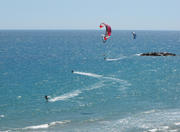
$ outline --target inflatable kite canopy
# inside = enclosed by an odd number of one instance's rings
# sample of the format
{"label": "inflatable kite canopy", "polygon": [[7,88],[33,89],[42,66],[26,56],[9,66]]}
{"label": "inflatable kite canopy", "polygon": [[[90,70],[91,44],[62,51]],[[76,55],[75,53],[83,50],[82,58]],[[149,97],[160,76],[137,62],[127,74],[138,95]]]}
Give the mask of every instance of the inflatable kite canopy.
{"label": "inflatable kite canopy", "polygon": [[106,29],[106,31],[104,35],[103,36],[104,40],[106,41],[111,35],[111,28],[108,24],[102,23],[101,23],[99,27],[101,28],[105,27]]}

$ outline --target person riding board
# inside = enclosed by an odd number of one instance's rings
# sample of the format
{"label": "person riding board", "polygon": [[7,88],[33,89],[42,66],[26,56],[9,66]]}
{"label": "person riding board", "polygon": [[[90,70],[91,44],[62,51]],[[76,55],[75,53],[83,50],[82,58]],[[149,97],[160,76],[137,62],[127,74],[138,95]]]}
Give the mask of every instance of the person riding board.
{"label": "person riding board", "polygon": [[50,97],[46,95],[44,96],[46,100],[46,102],[48,102],[49,98]]}

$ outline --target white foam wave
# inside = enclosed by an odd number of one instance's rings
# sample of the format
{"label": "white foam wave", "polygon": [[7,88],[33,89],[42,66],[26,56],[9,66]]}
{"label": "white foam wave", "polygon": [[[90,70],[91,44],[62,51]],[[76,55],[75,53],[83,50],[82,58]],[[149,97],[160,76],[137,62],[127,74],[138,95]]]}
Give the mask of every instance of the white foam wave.
{"label": "white foam wave", "polygon": [[155,112],[154,108],[153,110],[151,110],[143,112],[143,113],[147,114],[154,113]]}
{"label": "white foam wave", "polygon": [[17,99],[21,99],[23,97],[21,96],[17,96]]}
{"label": "white foam wave", "polygon": [[172,130],[169,130],[169,132],[178,132],[178,130],[176,129]]}
{"label": "white foam wave", "polygon": [[5,116],[4,115],[0,115],[0,118],[4,118]]}
{"label": "white foam wave", "polygon": [[171,131],[173,130],[167,130],[169,129],[169,126],[159,126],[158,128],[154,128],[147,131],[148,132],[155,132],[164,131],[162,132],[166,131],[168,131],[166,130]]}
{"label": "white foam wave", "polygon": [[155,132],[159,129],[153,128],[155,129],[148,130],[148,132]]}
{"label": "white foam wave", "polygon": [[140,54],[136,54],[134,55],[139,56],[143,53],[138,53]]}
{"label": "white foam wave", "polygon": [[177,123],[173,123],[176,125],[180,125],[180,122],[175,122]]}
{"label": "white foam wave", "polygon": [[63,121],[58,121],[52,122],[48,124],[44,124],[33,126],[31,126],[23,128],[24,129],[45,129],[59,124],[65,124],[71,122],[70,120],[67,120]]}
{"label": "white foam wave", "polygon": [[23,129],[44,129],[49,127],[49,124],[43,124],[42,125],[32,126],[26,127]]}
{"label": "white foam wave", "polygon": [[75,71],[72,73],[77,74],[87,76],[98,78],[101,78],[102,76],[103,75],[99,75],[97,74],[84,72]]}
{"label": "white foam wave", "polygon": [[[100,127],[102,128],[102,131],[108,131],[103,129],[107,129],[106,128],[110,131],[107,132],[123,131],[127,131],[132,130],[132,128],[138,129],[142,129],[145,132],[175,132],[180,130],[179,127],[180,123],[179,120],[180,114],[179,109],[174,109],[176,110],[167,110],[169,111],[163,110],[164,111],[158,110],[152,110],[140,113],[130,116],[117,120],[105,120],[97,122],[95,123]],[[174,123],[175,122],[177,123]]]}
{"label": "white foam wave", "polygon": [[48,101],[53,102],[54,102],[62,100],[66,100],[74,97],[79,95],[81,92],[80,90],[75,90],[75,91],[68,93],[62,95],[57,97],[52,98]]}

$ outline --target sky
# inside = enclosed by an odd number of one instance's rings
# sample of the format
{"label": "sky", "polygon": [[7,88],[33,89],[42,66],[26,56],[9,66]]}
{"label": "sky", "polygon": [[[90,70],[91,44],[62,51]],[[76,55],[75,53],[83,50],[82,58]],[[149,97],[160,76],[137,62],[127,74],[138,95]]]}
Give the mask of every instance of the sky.
{"label": "sky", "polygon": [[64,29],[98,29],[99,23],[104,22],[111,25],[112,29],[119,30],[180,30],[180,0],[0,0],[0,29]]}

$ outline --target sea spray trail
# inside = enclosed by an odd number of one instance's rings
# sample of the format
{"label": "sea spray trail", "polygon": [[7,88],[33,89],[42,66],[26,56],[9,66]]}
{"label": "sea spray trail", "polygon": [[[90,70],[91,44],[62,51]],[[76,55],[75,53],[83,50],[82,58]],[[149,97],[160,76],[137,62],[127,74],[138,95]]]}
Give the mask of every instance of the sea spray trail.
{"label": "sea spray trail", "polygon": [[141,54],[132,54],[134,55],[127,56],[123,56],[115,58],[110,58],[104,57],[104,60],[109,61],[117,61],[125,59],[131,58],[135,56],[139,56]]}
{"label": "sea spray trail", "polygon": [[64,95],[59,96],[49,99],[49,102],[63,101],[68,99],[73,98],[77,96],[79,96],[79,94],[80,94],[84,91],[89,91],[91,90],[100,88],[104,86],[105,85],[104,82],[109,81],[114,81],[120,83],[124,85],[124,87],[127,87],[131,85],[131,84],[124,80],[118,79],[120,78],[109,77],[105,77],[102,75],[92,73],[82,72],[77,71],[73,71],[74,74],[80,74],[78,75],[88,76],[96,78],[99,78],[104,79],[99,82],[95,84],[90,86],[87,88],[80,90],[76,90],[68,93],[62,94]]}
{"label": "sea spray trail", "polygon": [[129,83],[125,80],[122,80],[118,78],[112,77],[107,77],[102,75],[91,73],[84,72],[74,71],[73,73],[81,75],[88,76],[96,78],[101,78],[102,79],[114,81],[122,83],[127,83],[127,84]]}
{"label": "sea spray trail", "polygon": [[68,100],[66,99],[72,98],[79,95],[81,92],[80,90],[75,90],[75,91],[67,93],[57,97],[52,98],[48,101],[53,102],[63,100]]}
{"label": "sea spray trail", "polygon": [[[96,84],[92,86],[89,88],[88,88],[81,90],[76,90],[68,93],[62,94],[64,95],[59,96],[49,99],[49,102],[53,102],[60,101],[60,100],[63,101],[68,99],[73,98],[77,96],[79,96],[79,94],[80,94],[84,91],[96,89],[104,86],[104,84],[100,83],[98,85]],[[105,83],[106,79],[108,81],[114,81],[120,83],[124,85],[124,87],[127,87],[131,85],[131,84],[126,81],[127,80],[122,80],[118,78],[110,77],[105,77],[102,75],[97,74],[93,73],[82,72],[78,71],[73,71],[74,74],[78,74],[80,75],[92,77],[96,78],[100,78],[104,80]]]}
{"label": "sea spray trail", "polygon": [[122,56],[124,57],[114,58],[103,58],[107,61],[116,61],[121,60],[127,58],[126,56]]}
{"label": "sea spray trail", "polygon": [[97,74],[84,72],[75,71],[72,73],[77,74],[87,76],[98,78],[101,78],[102,76],[103,75],[99,75]]}
{"label": "sea spray trail", "polygon": [[139,54],[135,54],[135,56],[139,56],[143,53],[137,53]]}
{"label": "sea spray trail", "polygon": [[92,85],[87,88],[81,90],[77,90],[67,93],[64,94],[60,96],[55,97],[50,99],[49,102],[53,102],[60,101],[69,100],[67,99],[73,98],[77,96],[79,96],[79,94],[80,94],[84,91],[88,91],[100,88],[104,86],[104,85],[101,81]]}
{"label": "sea spray trail", "polygon": [[103,79],[111,80],[114,81],[122,83],[129,83],[125,80],[122,80],[118,78],[110,77],[103,77]]}
{"label": "sea spray trail", "polygon": [[87,88],[86,88],[82,91],[89,91],[100,88],[104,86],[105,86],[104,81],[99,81],[101,82],[98,82],[92,85]]}
{"label": "sea spray trail", "polygon": [[82,72],[78,71],[73,71],[74,74],[78,74],[80,75],[92,77],[97,78],[99,78],[104,79],[99,82],[95,84],[90,86],[87,88],[79,90],[72,91],[56,97],[50,98],[49,101],[50,102],[62,101],[67,100],[71,98],[73,98],[80,95],[83,91],[87,91],[103,87],[105,85],[104,82],[109,81],[113,81],[123,84],[124,87],[127,87],[131,85],[131,84],[124,80],[118,79],[120,78],[109,77],[105,77],[102,75],[97,74],[93,73]]}

